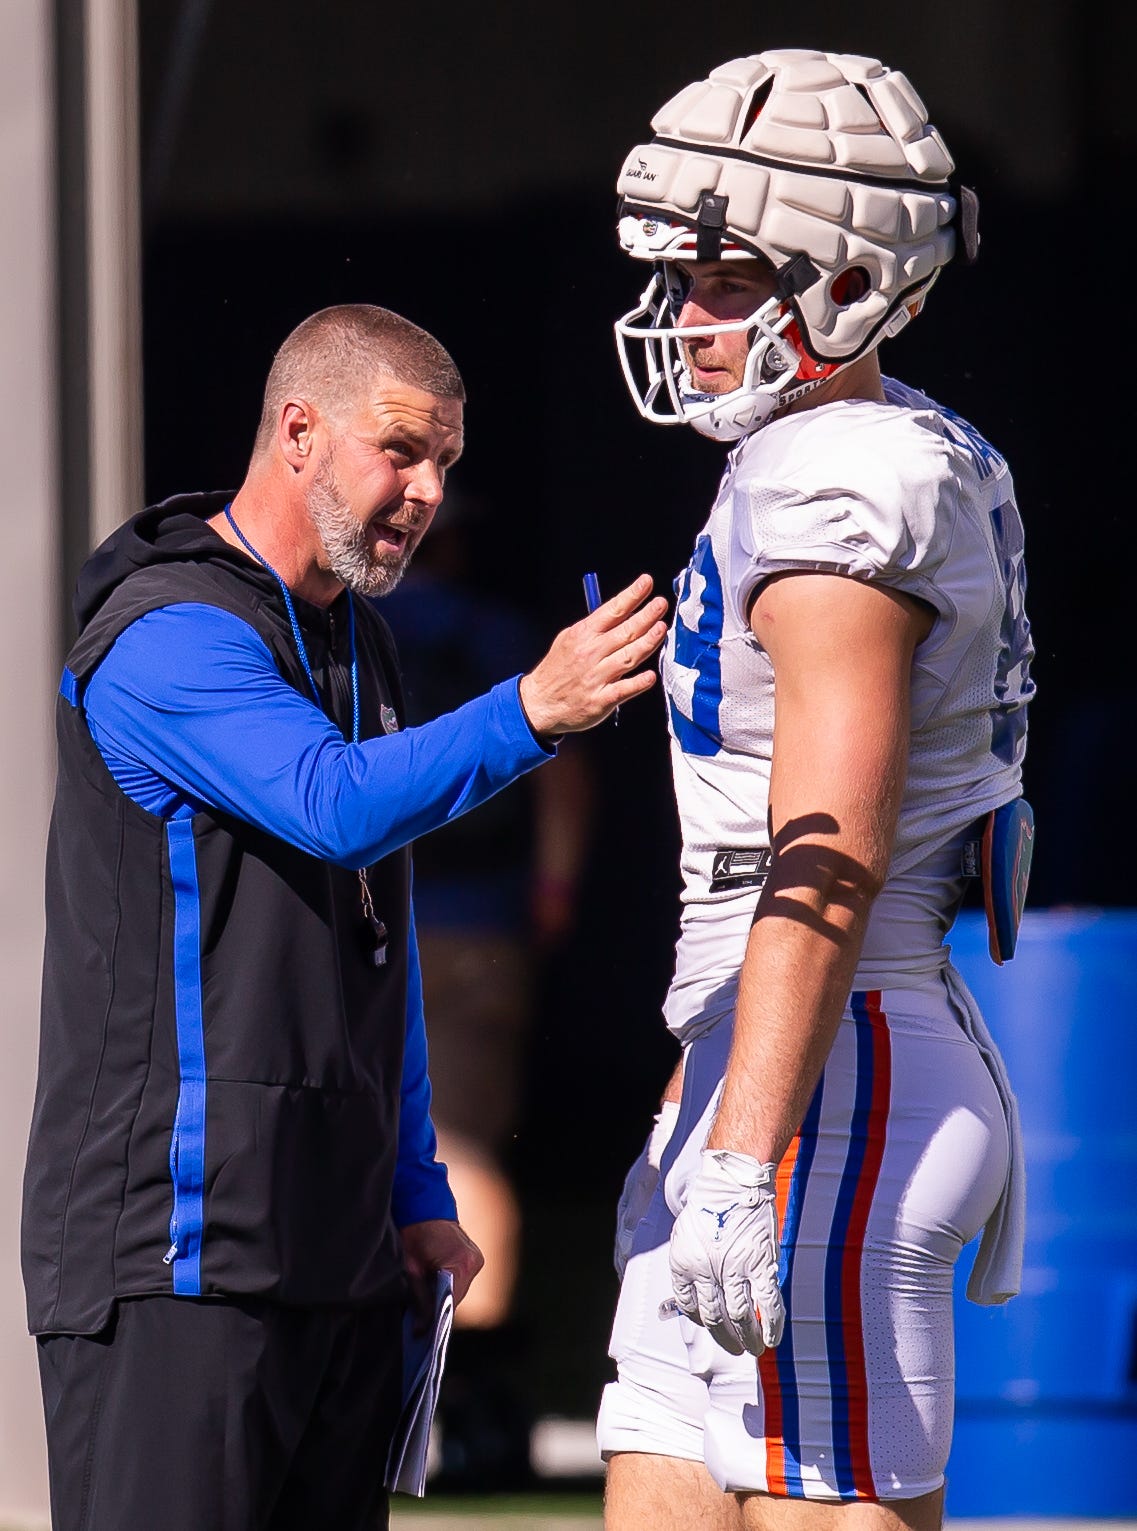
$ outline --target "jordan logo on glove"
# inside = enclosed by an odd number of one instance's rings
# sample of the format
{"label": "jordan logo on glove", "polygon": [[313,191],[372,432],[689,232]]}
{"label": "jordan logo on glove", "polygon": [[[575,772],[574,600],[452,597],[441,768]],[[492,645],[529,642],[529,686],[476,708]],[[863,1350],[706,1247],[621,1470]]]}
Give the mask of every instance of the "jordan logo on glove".
{"label": "jordan logo on glove", "polygon": [[724,1210],[720,1211],[705,1207],[701,1210],[716,1219],[717,1225],[713,1238],[717,1242],[721,1240],[722,1234],[726,1219],[729,1215],[740,1203],[736,1202]]}

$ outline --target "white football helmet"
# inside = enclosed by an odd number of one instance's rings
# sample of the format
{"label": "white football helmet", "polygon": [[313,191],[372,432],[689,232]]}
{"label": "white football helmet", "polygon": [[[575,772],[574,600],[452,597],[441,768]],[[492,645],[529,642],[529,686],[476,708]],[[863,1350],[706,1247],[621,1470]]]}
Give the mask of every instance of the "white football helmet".
{"label": "white football helmet", "polygon": [[[975,193],[954,183],[952,158],[905,75],[867,57],[802,50],[776,50],[730,61],[681,91],[651,119],[655,138],[629,152],[619,177],[619,239],[627,254],[655,265],[639,303],[615,327],[623,374],[641,415],[657,423],[687,423],[718,440],[733,441],[755,429],[787,404],[903,328],[918,312],[941,269],[959,252],[970,263],[978,249]],[[707,395],[693,388],[677,325],[686,283],[673,263],[755,257],[769,261],[778,278],[774,297],[742,321],[699,327],[699,334],[752,333],[742,386],[725,395]]]}

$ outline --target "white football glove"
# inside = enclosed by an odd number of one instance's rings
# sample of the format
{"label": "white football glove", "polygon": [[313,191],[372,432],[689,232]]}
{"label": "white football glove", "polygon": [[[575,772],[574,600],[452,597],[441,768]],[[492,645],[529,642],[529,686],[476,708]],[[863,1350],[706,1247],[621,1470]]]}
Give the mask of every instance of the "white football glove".
{"label": "white football glove", "polygon": [[736,1356],[748,1351],[756,1356],[780,1343],[786,1311],[778,1281],[779,1239],[775,1192],[776,1165],[760,1163],[750,1155],[721,1150],[703,1150],[699,1170],[688,1186],[685,1204],[673,1227],[669,1253],[673,1288],[679,1310],[706,1330],[723,1349]]}
{"label": "white football glove", "polygon": [[613,1262],[618,1276],[622,1281],[631,1250],[634,1234],[647,1211],[658,1184],[662,1152],[672,1133],[679,1111],[679,1102],[664,1100],[661,1105],[643,1149],[626,1176],[617,1209]]}

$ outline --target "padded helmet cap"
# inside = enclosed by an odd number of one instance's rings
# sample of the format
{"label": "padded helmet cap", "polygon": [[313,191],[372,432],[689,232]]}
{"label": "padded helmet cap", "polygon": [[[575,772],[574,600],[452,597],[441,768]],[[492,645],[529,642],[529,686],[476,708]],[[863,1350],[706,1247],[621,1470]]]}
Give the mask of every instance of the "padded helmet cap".
{"label": "padded helmet cap", "polygon": [[[961,195],[951,181],[955,163],[906,76],[869,57],[786,48],[735,59],[681,90],[651,119],[655,137],[628,154],[618,180],[621,243],[628,253],[644,260],[703,259],[762,254],[782,273],[796,261],[795,291],[786,290],[806,352],[819,362],[849,361],[898,331],[917,313],[940,270],[956,255]],[[974,196],[968,195],[965,258],[974,258]],[[667,249],[660,249],[659,226],[672,229]],[[813,280],[802,284],[801,271],[812,269]]]}

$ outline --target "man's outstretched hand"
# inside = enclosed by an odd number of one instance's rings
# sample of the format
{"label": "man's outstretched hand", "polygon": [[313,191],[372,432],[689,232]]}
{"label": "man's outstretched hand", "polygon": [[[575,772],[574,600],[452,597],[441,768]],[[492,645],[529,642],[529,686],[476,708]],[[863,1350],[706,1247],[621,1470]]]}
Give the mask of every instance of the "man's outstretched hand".
{"label": "man's outstretched hand", "polygon": [[520,701],[535,735],[548,738],[589,729],[611,715],[619,705],[648,690],[655,682],[655,671],[638,669],[658,650],[666,634],[666,624],[661,620],[668,607],[665,597],[650,597],[652,578],[645,573],[583,619],[558,633],[545,657],[520,682]]}

